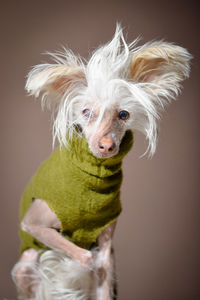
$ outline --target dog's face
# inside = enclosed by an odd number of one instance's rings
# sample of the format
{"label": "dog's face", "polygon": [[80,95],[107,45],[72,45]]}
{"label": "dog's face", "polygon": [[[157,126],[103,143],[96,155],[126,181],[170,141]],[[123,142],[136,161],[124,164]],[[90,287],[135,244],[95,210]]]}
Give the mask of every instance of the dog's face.
{"label": "dog's face", "polygon": [[123,136],[127,129],[138,130],[144,134],[148,142],[147,152],[152,156],[156,150],[157,132],[157,122],[160,117],[160,113],[169,101],[175,98],[180,90],[180,83],[189,76],[189,64],[191,56],[184,48],[165,42],[156,42],[148,43],[140,47],[135,47],[136,41],[130,44],[126,43],[121,29],[118,24],[113,40],[95,51],[88,62],[84,61],[70,51],[66,50],[53,54],[54,64],[42,64],[37,66],[29,73],[26,88],[31,95],[38,96],[42,94],[42,103],[53,107],[54,119],[53,139],[58,138],[59,143],[67,146],[66,136],[71,136],[77,124],[80,125],[87,140],[91,151],[96,157],[107,158],[117,154]]}
{"label": "dog's face", "polygon": [[123,137],[128,127],[127,124],[130,117],[130,113],[126,110],[122,110],[117,105],[111,108],[107,108],[100,119],[100,109],[96,108],[95,110],[92,106],[88,104],[81,112],[82,116],[82,120],[80,125],[86,138],[88,142],[89,147],[91,151],[96,157],[101,158],[107,158],[115,155],[118,153],[120,144]]}

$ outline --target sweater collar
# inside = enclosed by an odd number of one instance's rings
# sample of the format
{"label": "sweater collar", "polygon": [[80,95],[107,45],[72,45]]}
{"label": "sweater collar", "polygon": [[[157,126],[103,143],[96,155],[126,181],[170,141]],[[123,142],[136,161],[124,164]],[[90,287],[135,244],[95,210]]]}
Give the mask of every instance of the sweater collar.
{"label": "sweater collar", "polygon": [[[83,171],[94,176],[99,177],[108,177],[113,175],[119,171],[121,167],[122,160],[125,156],[131,149],[133,144],[133,134],[129,129],[125,134],[120,145],[120,148],[118,153],[112,157],[108,158],[98,158],[93,155],[88,146],[88,144],[84,137],[79,134],[74,134],[72,139],[69,143],[69,148],[62,146],[61,151],[63,154],[66,154],[69,159],[67,163],[71,163],[79,168]],[[66,156],[64,155],[64,159]]]}

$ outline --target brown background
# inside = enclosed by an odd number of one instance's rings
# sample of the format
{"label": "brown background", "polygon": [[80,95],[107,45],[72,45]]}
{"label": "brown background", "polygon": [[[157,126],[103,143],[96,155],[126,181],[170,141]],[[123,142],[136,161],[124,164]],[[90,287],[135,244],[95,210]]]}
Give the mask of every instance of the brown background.
{"label": "brown background", "polygon": [[141,135],[136,134],[135,147],[124,161],[124,182],[122,190],[123,213],[120,218],[115,238],[119,284],[119,300],[200,300],[199,255],[199,142],[199,35],[200,31],[197,1],[128,1],[71,1],[57,0],[41,1],[17,0],[15,1],[1,1],[0,11],[1,47],[1,99],[0,114],[1,143],[0,151],[1,165],[1,198],[0,221],[1,239],[0,254],[0,299],[16,300],[15,290],[10,278],[10,270],[18,258],[18,209],[20,196],[27,182],[38,166],[51,152],[50,114],[41,112],[40,104],[27,97],[24,89],[25,77],[31,66],[45,60],[41,53],[47,50],[59,49],[61,44],[67,45],[75,52],[87,57],[90,50],[112,38],[115,28],[116,21],[121,21],[127,32],[129,42],[141,34],[144,42],[154,39],[163,39],[174,42],[187,48],[193,55],[191,78],[184,83],[184,90],[178,101],[169,107],[163,119],[157,153],[152,160],[138,158],[145,151],[145,141]]}

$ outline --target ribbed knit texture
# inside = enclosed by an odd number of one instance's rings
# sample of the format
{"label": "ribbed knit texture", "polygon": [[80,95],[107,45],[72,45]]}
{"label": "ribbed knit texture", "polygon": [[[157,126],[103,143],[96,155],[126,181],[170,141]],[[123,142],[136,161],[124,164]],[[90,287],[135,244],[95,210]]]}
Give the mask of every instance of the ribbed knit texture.
{"label": "ribbed knit texture", "polygon": [[[123,158],[131,148],[133,143],[133,135],[131,131],[127,131],[122,141],[118,154],[110,158],[105,159],[97,158],[89,151],[87,141],[75,134],[69,148],[64,147],[56,149],[53,153],[40,167],[37,172],[28,185],[24,193],[21,201],[20,218],[21,221],[32,203],[33,199],[37,198],[45,200],[49,207],[54,211],[61,223],[61,231],[64,236],[82,248],[89,249],[96,242],[99,235],[104,228],[117,219],[121,211],[120,194],[120,188],[122,180],[122,175],[121,164]],[[45,247],[30,235],[21,230],[20,232],[21,240],[21,251],[30,248],[40,249]]]}

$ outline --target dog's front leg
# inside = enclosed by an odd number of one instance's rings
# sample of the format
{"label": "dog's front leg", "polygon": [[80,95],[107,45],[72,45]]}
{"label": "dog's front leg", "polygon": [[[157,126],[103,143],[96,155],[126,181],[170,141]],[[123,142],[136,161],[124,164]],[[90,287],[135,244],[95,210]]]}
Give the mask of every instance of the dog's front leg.
{"label": "dog's front leg", "polygon": [[[59,232],[61,225],[59,220],[55,214],[48,206],[45,201],[39,199],[35,199],[23,219],[21,224],[22,230],[30,234],[45,245],[52,249],[58,250],[62,252],[72,259],[77,261],[83,265],[88,266],[92,259],[92,255],[90,251],[81,248],[77,246],[63,237]],[[21,264],[17,264],[13,272],[13,277],[21,294],[28,300],[31,296],[34,300],[35,295],[37,292],[37,286],[39,285],[34,283],[40,278],[36,278],[35,275],[33,265],[37,263],[38,256],[37,252],[33,249],[25,250],[20,259]]]}
{"label": "dog's front leg", "polygon": [[35,199],[31,206],[24,217],[21,224],[22,230],[28,233],[34,237],[49,248],[59,250],[66,254],[69,257],[83,264],[87,265],[91,262],[92,258],[91,251],[84,249],[79,247],[62,236],[59,232],[61,228],[61,224],[55,213],[51,210],[44,200],[39,199]]}
{"label": "dog's front leg", "polygon": [[111,249],[112,251],[112,240],[116,224],[116,222],[113,222],[110,226],[105,229],[100,235],[98,239],[99,250],[96,261],[97,278],[96,295],[96,300],[111,300],[113,295],[113,263]]}

